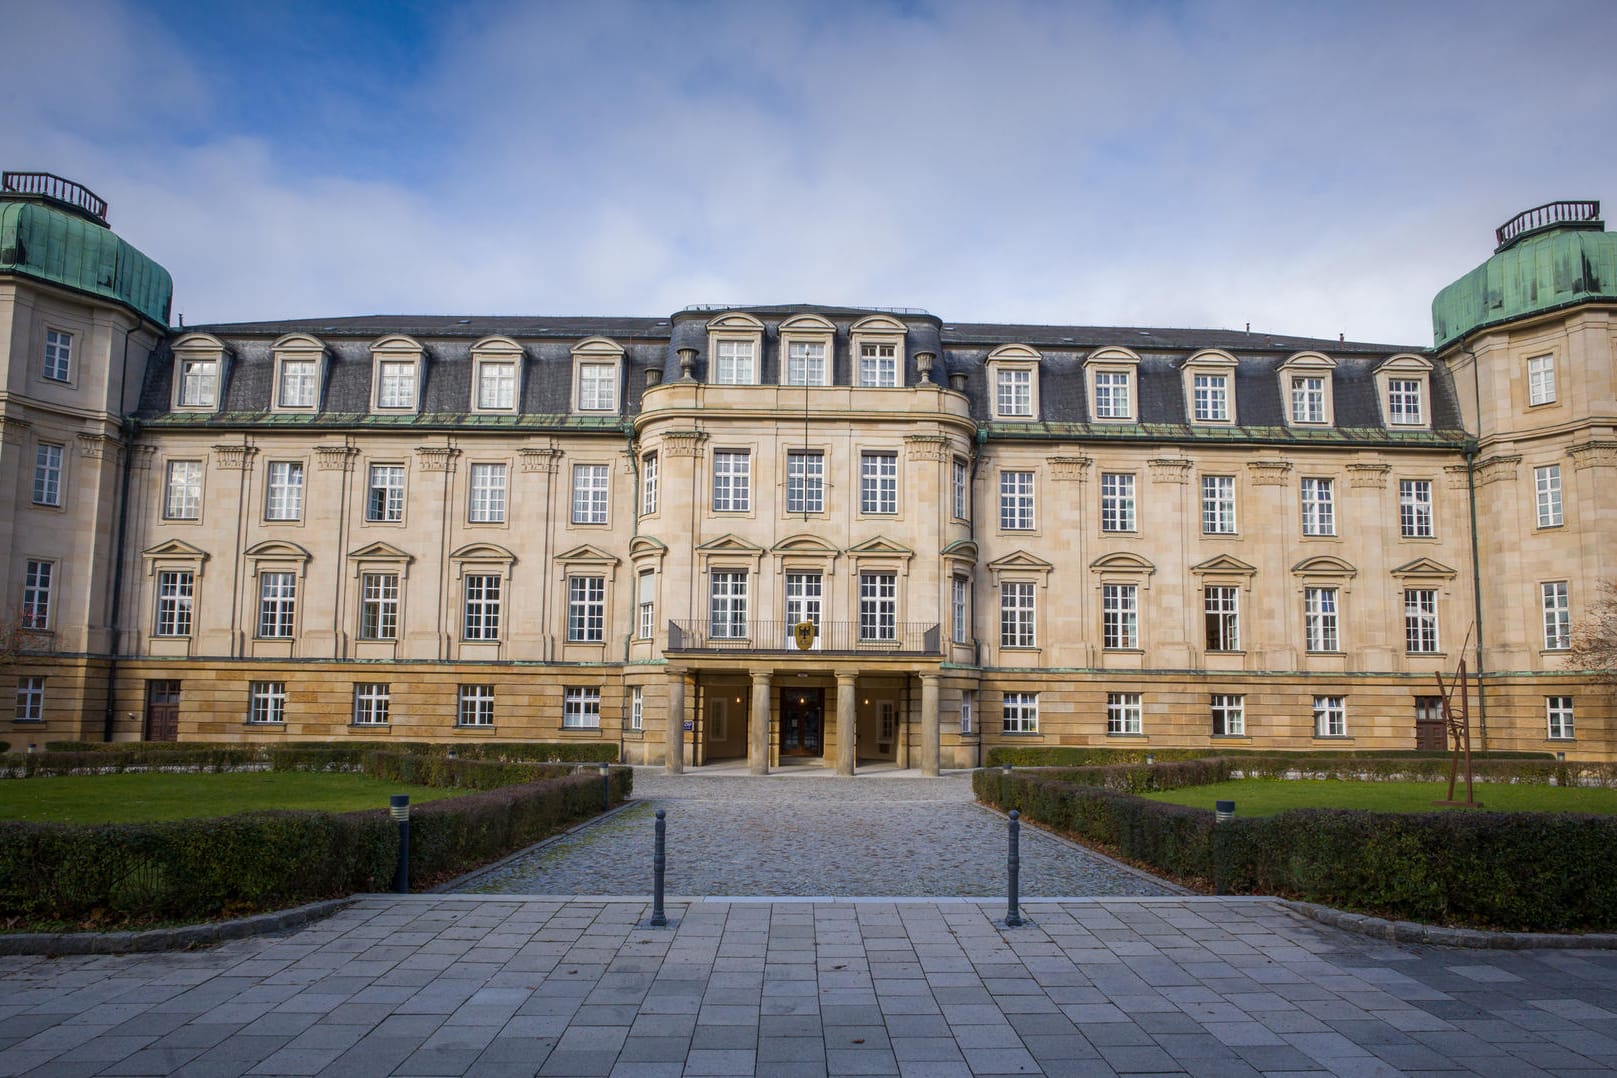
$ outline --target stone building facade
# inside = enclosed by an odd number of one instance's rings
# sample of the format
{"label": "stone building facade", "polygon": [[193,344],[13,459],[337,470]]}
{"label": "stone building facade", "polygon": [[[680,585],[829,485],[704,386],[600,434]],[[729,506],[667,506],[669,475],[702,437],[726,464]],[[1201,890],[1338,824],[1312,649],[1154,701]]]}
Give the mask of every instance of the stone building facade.
{"label": "stone building facade", "polygon": [[[745,759],[755,771],[814,761],[848,772],[877,760],[925,770],[975,765],[997,744],[1381,749],[1443,744],[1436,677],[1469,660],[1478,744],[1611,758],[1612,694],[1562,662],[1567,632],[1617,565],[1617,247],[1590,203],[1548,212],[1435,302],[1436,347],[1396,347],[1248,332],[953,323],[924,312],[803,306],[690,308],[663,318],[343,318],[169,328],[167,275],[111,233],[84,189],[10,176],[0,200],[0,339],[7,350],[0,502],[17,708],[7,740],[90,739],[612,740],[628,761],[686,766]],[[1551,288],[1499,289],[1499,278],[1560,265],[1575,247],[1588,271]]]}

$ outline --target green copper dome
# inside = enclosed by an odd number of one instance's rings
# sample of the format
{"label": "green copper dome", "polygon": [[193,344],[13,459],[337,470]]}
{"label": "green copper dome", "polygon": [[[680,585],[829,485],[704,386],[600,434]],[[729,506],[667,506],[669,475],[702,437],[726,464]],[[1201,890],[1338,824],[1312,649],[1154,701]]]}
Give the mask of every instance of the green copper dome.
{"label": "green copper dome", "polygon": [[10,190],[0,189],[0,274],[15,273],[121,303],[163,327],[168,325],[173,281],[166,270],[88,215]]}
{"label": "green copper dome", "polygon": [[[1498,231],[1500,246],[1488,261],[1439,292],[1432,305],[1435,346],[1440,348],[1477,329],[1589,301],[1617,301],[1617,233],[1605,232],[1598,216],[1598,203],[1554,203],[1519,216]],[[1553,207],[1578,207],[1573,211],[1553,212]]]}

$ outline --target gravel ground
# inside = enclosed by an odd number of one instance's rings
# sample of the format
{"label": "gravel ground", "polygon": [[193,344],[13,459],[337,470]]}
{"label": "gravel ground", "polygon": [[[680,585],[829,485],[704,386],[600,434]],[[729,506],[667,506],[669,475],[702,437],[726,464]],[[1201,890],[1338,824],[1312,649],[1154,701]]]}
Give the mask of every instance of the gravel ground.
{"label": "gravel ground", "polygon": [[[973,802],[968,773],[927,779],[878,772],[851,780],[813,773],[788,772],[763,778],[701,774],[669,776],[657,768],[635,769],[636,803],[611,817],[466,882],[460,890],[487,894],[642,895],[651,892],[654,811],[668,811],[666,893],[683,896],[886,896],[981,897],[1006,894],[1007,821]],[[1024,897],[1144,896],[1177,894],[1178,890],[1030,827],[1021,829],[1020,888]]]}

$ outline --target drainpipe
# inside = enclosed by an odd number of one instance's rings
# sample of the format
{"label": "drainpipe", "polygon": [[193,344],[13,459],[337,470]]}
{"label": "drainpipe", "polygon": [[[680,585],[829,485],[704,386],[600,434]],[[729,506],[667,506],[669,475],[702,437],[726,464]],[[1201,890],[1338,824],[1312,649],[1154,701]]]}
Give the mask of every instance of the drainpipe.
{"label": "drainpipe", "polygon": [[[1473,443],[1466,447],[1464,454],[1466,462],[1474,607],[1474,616],[1476,637],[1475,652],[1479,734],[1483,751],[1487,750],[1487,725],[1486,696],[1483,678],[1484,668],[1484,641],[1485,625],[1482,600],[1476,489],[1476,469],[1477,445]],[[1473,385],[1479,437],[1481,432],[1480,367],[1476,354],[1461,341],[1461,349],[1470,356],[1473,366]]]}
{"label": "drainpipe", "polygon": [[[632,478],[630,515],[632,523],[631,542],[638,536],[638,521],[641,502],[640,475],[633,422],[625,420],[620,427],[625,438]],[[624,589],[627,594],[626,633],[623,648],[623,659],[626,673],[630,657],[630,650],[637,630],[638,572],[631,560],[628,586]],[[624,677],[620,676],[619,763],[623,762],[626,745],[625,725],[627,720],[622,713]],[[626,393],[619,398],[627,404]]]}
{"label": "drainpipe", "polygon": [[[110,635],[105,707],[103,721],[103,742],[112,742],[116,718],[115,695],[120,639],[121,594],[129,502],[129,490],[134,448],[134,439],[139,430],[138,421],[124,414],[119,421],[124,443],[123,465],[120,483],[117,535],[113,553],[114,563],[107,624]],[[126,329],[124,337],[117,405],[119,412],[123,414],[125,393],[127,389],[127,371],[129,348],[129,333]]]}

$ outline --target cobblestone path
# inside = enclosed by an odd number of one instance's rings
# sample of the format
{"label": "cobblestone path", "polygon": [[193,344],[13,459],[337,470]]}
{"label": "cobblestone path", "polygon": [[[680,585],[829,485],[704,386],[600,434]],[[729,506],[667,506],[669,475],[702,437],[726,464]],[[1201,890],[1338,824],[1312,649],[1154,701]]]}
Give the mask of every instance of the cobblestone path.
{"label": "cobblestone path", "polygon": [[[872,896],[981,897],[1006,894],[1007,821],[973,802],[969,774],[951,774],[935,780],[878,773],[850,779],[790,772],[769,777],[696,775],[668,776],[659,769],[635,769],[635,804],[613,816],[464,883],[460,890],[490,894],[633,896],[651,893],[654,811],[665,808],[668,822],[666,890],[670,896]],[[1180,893],[1159,881],[1027,826],[1022,829],[1020,891],[1026,897],[1158,896]]]}

